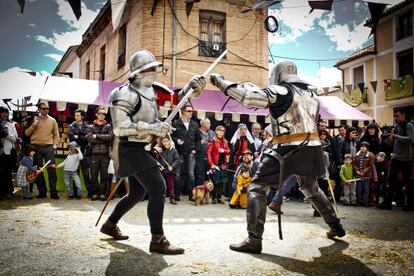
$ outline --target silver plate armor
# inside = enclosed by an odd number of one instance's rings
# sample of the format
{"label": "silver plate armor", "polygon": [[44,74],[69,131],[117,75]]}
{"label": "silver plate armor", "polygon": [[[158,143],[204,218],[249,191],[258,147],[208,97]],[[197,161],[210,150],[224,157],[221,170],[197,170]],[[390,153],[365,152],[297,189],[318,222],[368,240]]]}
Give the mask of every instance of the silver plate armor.
{"label": "silver plate armor", "polygon": [[[271,84],[269,87],[262,89],[255,85],[250,83],[238,84],[224,79],[219,75],[212,76],[213,82],[218,88],[237,101],[247,107],[266,108],[280,100],[280,95],[287,95],[289,87],[293,93],[293,101],[289,108],[281,115],[277,118],[271,117],[271,124],[273,137],[282,135],[317,132],[317,118],[319,110],[319,102],[316,97],[312,92],[294,85],[296,83],[307,84],[295,75],[297,71],[295,64],[289,61],[284,61],[277,65],[272,71],[270,78]],[[320,140],[310,140],[307,145],[310,146],[321,146]],[[294,141],[282,145],[299,145],[303,141]]]}
{"label": "silver plate armor", "polygon": [[129,64],[131,73],[129,77],[130,78],[131,78],[139,74],[143,71],[149,68],[162,66],[162,64],[156,61],[156,60],[153,54],[147,50],[140,50],[132,55],[129,61]]}
{"label": "silver plate armor", "polygon": [[[112,92],[109,100],[111,104],[111,114],[113,125],[113,130],[115,135],[121,137],[128,137],[128,141],[148,143],[151,139],[152,134],[148,125],[155,123],[159,120],[159,114],[155,91],[153,87],[146,87],[142,86],[138,88],[134,87],[131,83],[120,88],[116,89]],[[135,110],[137,106],[139,106],[139,110]]]}
{"label": "silver plate armor", "polygon": [[[319,110],[319,103],[317,99],[311,95],[311,92],[294,87],[297,91],[293,94],[293,100],[292,104],[287,111],[276,119],[271,116],[272,133],[274,137],[280,135],[302,133],[317,132],[317,117]],[[317,146],[321,145],[320,140],[312,140],[308,142],[308,146]],[[302,141],[294,141],[283,145],[299,145]]]}

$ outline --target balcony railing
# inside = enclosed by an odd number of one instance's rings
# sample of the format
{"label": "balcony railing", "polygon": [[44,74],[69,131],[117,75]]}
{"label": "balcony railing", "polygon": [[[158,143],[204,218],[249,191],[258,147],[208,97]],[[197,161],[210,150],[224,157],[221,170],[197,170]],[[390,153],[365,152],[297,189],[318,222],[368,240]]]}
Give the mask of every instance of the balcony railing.
{"label": "balcony railing", "polygon": [[224,43],[215,43],[207,41],[199,41],[199,51],[198,55],[200,56],[209,57],[218,57],[226,48],[226,44]]}

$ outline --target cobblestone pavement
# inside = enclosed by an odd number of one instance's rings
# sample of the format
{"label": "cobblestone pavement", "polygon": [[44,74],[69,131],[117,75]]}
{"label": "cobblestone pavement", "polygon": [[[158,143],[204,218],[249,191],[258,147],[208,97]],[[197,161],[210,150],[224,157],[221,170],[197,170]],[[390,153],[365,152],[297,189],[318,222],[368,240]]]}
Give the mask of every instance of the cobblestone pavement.
{"label": "cobblestone pavement", "polygon": [[[414,212],[406,213],[398,209],[391,211],[381,211],[374,208],[339,207],[339,213],[348,235],[335,242],[324,237],[327,227],[320,218],[312,217],[313,210],[309,204],[290,201],[284,204],[282,217],[284,240],[278,240],[277,215],[268,211],[264,241],[263,253],[259,255],[238,253],[228,249],[228,244],[240,242],[246,235],[245,210],[230,209],[223,205],[203,205],[197,208],[191,201],[182,201],[176,206],[166,203],[164,228],[166,235],[171,242],[186,249],[186,254],[177,256],[167,256],[149,253],[148,248],[150,236],[146,212],[146,202],[140,203],[127,214],[119,224],[122,231],[130,236],[128,241],[116,242],[101,234],[94,225],[104,203],[97,201],[61,199],[57,201],[48,199],[27,201],[16,199],[0,201],[0,275],[191,275],[195,274],[206,275],[408,275],[414,275]],[[104,221],[118,199],[112,202],[102,221]]]}

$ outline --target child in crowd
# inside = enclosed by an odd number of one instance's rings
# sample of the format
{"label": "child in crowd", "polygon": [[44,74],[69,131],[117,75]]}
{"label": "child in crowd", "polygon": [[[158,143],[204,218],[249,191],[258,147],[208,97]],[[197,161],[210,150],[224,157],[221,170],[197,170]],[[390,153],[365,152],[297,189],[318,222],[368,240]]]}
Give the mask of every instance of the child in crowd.
{"label": "child in crowd", "polygon": [[25,149],[23,158],[21,159],[17,172],[16,179],[17,185],[21,187],[23,199],[32,199],[29,189],[30,189],[30,184],[26,177],[27,173],[34,172],[40,173],[41,172],[40,168],[38,171],[33,165],[33,159],[36,152],[35,148],[33,146],[29,145],[25,148]]}
{"label": "child in crowd", "polygon": [[252,178],[250,173],[250,169],[247,167],[242,167],[240,171],[240,173],[237,177],[237,187],[230,201],[230,208],[237,208],[235,207],[246,208],[247,206],[247,188],[251,182]]}
{"label": "child in crowd", "polygon": [[170,204],[176,205],[177,203],[175,199],[175,185],[174,180],[178,167],[180,163],[178,151],[173,147],[171,141],[168,136],[161,139],[161,147],[162,151],[160,155],[159,161],[163,168],[162,173],[165,180],[168,186],[168,191],[170,200]]}
{"label": "child in crowd", "polygon": [[373,169],[375,160],[375,156],[369,151],[370,144],[365,141],[360,144],[360,150],[355,154],[354,161],[353,165],[356,178],[361,178],[356,182],[357,198],[358,204],[364,206],[368,206],[369,194],[369,188]]}
{"label": "child in crowd", "polygon": [[351,154],[345,154],[344,160],[344,164],[341,166],[339,175],[343,185],[344,200],[344,204],[345,206],[352,205],[356,205],[356,182],[351,180],[355,179],[354,178],[353,173],[353,168],[352,163],[353,159]]}
{"label": "child in crowd", "polygon": [[383,152],[379,152],[376,157],[375,168],[376,166],[377,175],[378,179],[376,185],[376,204],[379,205],[383,200],[385,196],[386,184],[386,180],[388,176],[388,170],[385,159],[386,159],[386,154]]}
{"label": "child in crowd", "polygon": [[[74,199],[72,198],[80,199],[81,197],[82,188],[80,178],[77,172],[80,162],[83,158],[83,154],[75,141],[73,141],[68,146],[69,150],[69,154],[63,162],[59,164],[56,168],[64,167],[64,180],[68,194],[68,199]],[[71,183],[71,177],[74,180],[77,192],[77,195],[74,194]]]}

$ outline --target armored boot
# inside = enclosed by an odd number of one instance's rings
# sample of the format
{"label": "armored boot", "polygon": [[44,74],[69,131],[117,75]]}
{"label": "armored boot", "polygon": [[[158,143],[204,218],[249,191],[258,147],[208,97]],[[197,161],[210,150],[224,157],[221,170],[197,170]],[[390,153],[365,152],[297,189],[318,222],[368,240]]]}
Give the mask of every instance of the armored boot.
{"label": "armored boot", "polygon": [[251,253],[260,254],[262,250],[262,237],[264,230],[264,225],[266,217],[266,192],[264,184],[258,184],[253,182],[249,185],[248,192],[249,194],[248,199],[248,203],[246,213],[247,223],[248,237],[242,242],[238,244],[234,244],[230,245],[230,249],[235,251]]}
{"label": "armored boot", "polygon": [[102,226],[100,230],[100,232],[110,236],[114,238],[116,240],[125,240],[129,238],[129,236],[123,235],[118,226],[110,221],[106,221]]}
{"label": "armored boot", "polygon": [[164,235],[157,235],[153,234],[149,249],[149,251],[153,253],[157,253],[171,255],[183,254],[184,253],[184,249],[170,244],[170,243],[166,238]]}
{"label": "armored boot", "polygon": [[317,182],[310,178],[305,180],[309,180],[310,185],[300,187],[302,191],[307,198],[312,204],[317,212],[321,215],[324,220],[329,226],[331,229],[327,233],[327,237],[331,239],[335,237],[342,237],[346,235],[345,231],[340,223],[340,221],[337,216],[331,202],[328,199],[321,189],[317,186]]}
{"label": "armored boot", "polygon": [[241,252],[252,253],[256,254],[260,254],[262,250],[262,240],[260,239],[256,239],[252,237],[249,236],[242,242],[238,244],[231,244],[229,247],[231,250]]}

